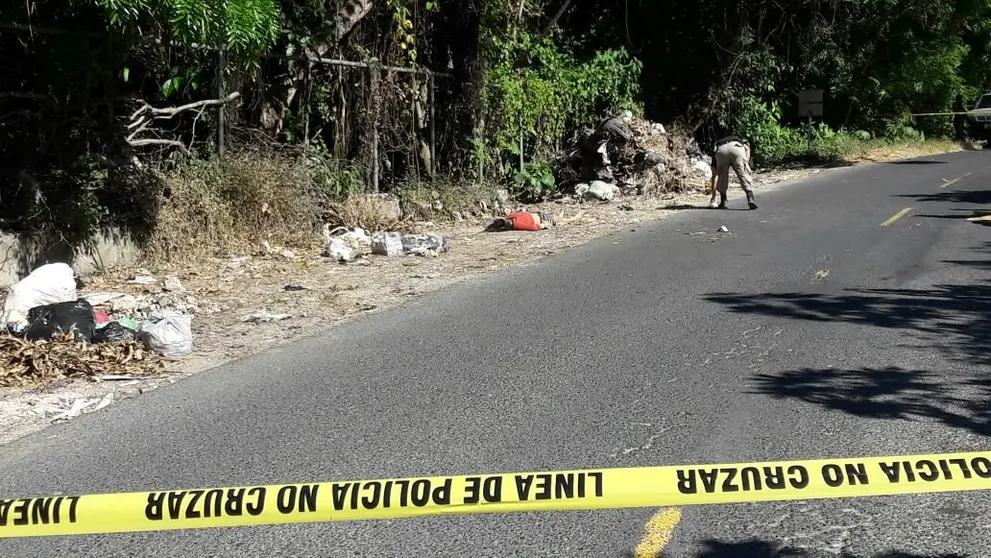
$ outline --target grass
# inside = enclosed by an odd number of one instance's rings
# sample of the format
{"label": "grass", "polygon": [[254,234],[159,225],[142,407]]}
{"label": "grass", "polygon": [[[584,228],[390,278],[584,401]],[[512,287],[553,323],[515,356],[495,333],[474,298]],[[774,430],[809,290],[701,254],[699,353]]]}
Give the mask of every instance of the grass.
{"label": "grass", "polygon": [[425,221],[447,221],[476,216],[490,216],[493,209],[502,210],[494,187],[450,178],[439,178],[429,183],[407,183],[397,188],[397,194],[401,202],[403,213],[415,219]]}
{"label": "grass", "polygon": [[222,159],[191,162],[166,176],[167,186],[162,193],[155,221],[155,226],[145,250],[146,258],[156,261],[179,262],[209,255],[240,253],[265,241],[278,246],[306,246],[318,238],[319,218],[331,195],[317,180],[318,171],[306,158],[246,153],[234,153]]}
{"label": "grass", "polygon": [[976,149],[974,145],[968,142],[962,143],[946,139],[903,139],[899,140],[881,139],[863,139],[847,134],[836,134],[836,136],[820,141],[814,141],[798,146],[762,165],[766,169],[849,166],[861,163],[879,162]]}
{"label": "grass", "polygon": [[335,229],[360,227],[370,234],[379,231],[417,232],[417,221],[441,222],[488,214],[500,208],[493,188],[441,178],[425,183],[409,183],[396,186],[393,198],[398,199],[404,217],[399,219],[384,207],[385,201],[379,197],[363,195],[362,174],[355,169],[311,153],[287,150],[263,152],[252,151],[230,153],[222,159],[194,160],[162,175],[165,183],[149,221],[154,225],[142,252],[148,264],[187,263],[202,258],[255,252],[265,240],[272,247],[306,249],[319,244],[324,223]]}

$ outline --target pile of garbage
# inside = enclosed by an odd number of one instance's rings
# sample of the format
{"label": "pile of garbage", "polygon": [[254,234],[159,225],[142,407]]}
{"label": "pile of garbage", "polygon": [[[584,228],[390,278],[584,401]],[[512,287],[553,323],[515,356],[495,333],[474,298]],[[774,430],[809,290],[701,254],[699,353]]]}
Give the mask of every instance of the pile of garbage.
{"label": "pile of garbage", "polygon": [[[368,235],[361,227],[351,230],[341,229],[331,230],[330,225],[324,225],[324,256],[343,262],[348,262],[363,256],[367,253],[389,257],[405,255],[415,255],[425,257],[435,257],[439,254],[450,250],[449,238],[436,234],[408,234],[386,231]],[[338,236],[334,235],[342,230],[347,231]]]}
{"label": "pile of garbage", "polygon": [[[159,290],[163,292],[143,301],[131,295],[102,292],[79,297],[74,271],[65,262],[43,265],[9,288],[3,307],[2,323],[5,335],[1,335],[4,352],[0,364],[0,382],[9,384],[19,377],[48,378],[62,366],[64,375],[94,375],[109,372],[120,373],[127,370],[149,372],[161,365],[148,360],[145,350],[167,357],[185,356],[192,352],[193,338],[191,329],[190,298],[185,296],[177,278],[168,278]],[[132,282],[148,285],[150,278],[138,276]]]}
{"label": "pile of garbage", "polygon": [[634,117],[628,110],[617,115],[602,119],[595,127],[582,130],[575,136],[573,147],[562,153],[555,164],[554,173],[561,190],[588,199],[608,201],[620,195],[636,195],[678,192],[700,187],[711,178],[711,161],[701,150],[690,135],[678,129],[668,130],[661,124]]}

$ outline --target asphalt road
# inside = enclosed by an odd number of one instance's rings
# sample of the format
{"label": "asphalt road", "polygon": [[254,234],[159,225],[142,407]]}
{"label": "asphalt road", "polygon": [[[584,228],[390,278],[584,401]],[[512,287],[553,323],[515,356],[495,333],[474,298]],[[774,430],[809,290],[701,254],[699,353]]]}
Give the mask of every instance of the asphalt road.
{"label": "asphalt road", "polygon": [[[900,164],[882,164],[826,172],[803,183],[758,195],[759,211],[690,210],[522,267],[448,289],[409,304],[192,378],[13,443],[0,452],[0,495],[21,496],[428,475],[988,450],[991,431],[989,229],[963,221],[975,206],[991,204],[991,153],[969,152]],[[627,557],[653,544],[669,557],[876,556],[991,556],[991,499],[985,492],[808,502],[697,506],[648,524],[656,509],[439,518],[9,541],[0,541],[2,556],[452,556]],[[675,525],[671,536],[649,530]]]}

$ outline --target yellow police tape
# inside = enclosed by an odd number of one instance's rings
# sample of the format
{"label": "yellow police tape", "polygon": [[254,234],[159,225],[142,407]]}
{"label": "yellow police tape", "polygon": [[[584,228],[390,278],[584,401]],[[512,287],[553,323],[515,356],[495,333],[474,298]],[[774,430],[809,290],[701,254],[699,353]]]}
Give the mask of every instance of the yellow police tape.
{"label": "yellow police tape", "polygon": [[214,488],[32,498],[0,499],[0,538],[128,532],[412,517],[433,515],[630,508],[857,497],[991,489],[991,452],[727,464],[628,468],[393,479]]}

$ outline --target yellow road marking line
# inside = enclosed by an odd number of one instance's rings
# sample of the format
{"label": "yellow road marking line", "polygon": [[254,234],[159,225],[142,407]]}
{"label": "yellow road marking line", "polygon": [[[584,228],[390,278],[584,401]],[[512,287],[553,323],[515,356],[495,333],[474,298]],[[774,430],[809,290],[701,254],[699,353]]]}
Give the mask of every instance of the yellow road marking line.
{"label": "yellow road marking line", "polygon": [[889,226],[898,220],[903,217],[911,211],[911,208],[905,208],[900,211],[890,218],[882,223],[880,226],[885,227]]}
{"label": "yellow road marking line", "polygon": [[644,534],[634,553],[634,558],[657,558],[666,545],[670,542],[674,530],[681,518],[681,513],[678,508],[660,510],[651,517],[644,527]]}
{"label": "yellow road marking line", "polygon": [[964,178],[971,175],[973,173],[966,173],[966,174],[951,180],[942,179],[944,183],[941,186],[941,188],[946,188],[958,182]]}

